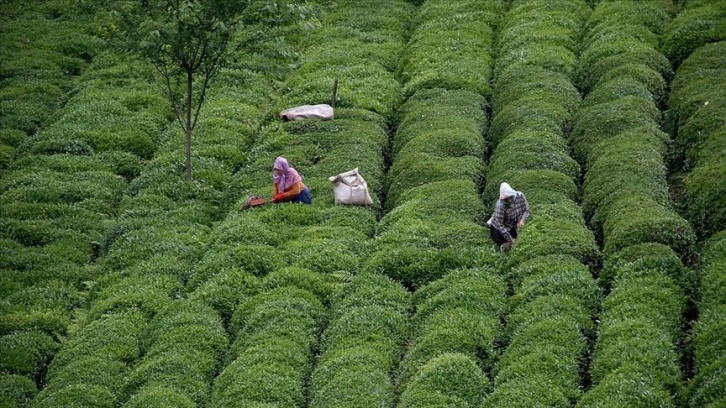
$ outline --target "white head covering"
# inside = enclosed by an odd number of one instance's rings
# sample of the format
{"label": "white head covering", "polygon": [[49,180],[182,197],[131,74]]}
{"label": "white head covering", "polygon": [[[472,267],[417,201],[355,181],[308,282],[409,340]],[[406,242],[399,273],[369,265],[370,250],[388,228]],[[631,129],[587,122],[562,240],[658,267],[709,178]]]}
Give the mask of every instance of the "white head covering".
{"label": "white head covering", "polygon": [[499,199],[504,199],[508,197],[516,195],[516,192],[508,183],[504,182],[500,184],[500,194]]}

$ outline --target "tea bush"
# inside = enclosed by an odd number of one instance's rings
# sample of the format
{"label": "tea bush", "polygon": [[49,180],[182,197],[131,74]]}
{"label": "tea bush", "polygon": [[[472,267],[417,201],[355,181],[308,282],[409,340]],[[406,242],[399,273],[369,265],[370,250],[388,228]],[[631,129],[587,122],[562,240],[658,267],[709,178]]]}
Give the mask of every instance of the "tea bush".
{"label": "tea bush", "polygon": [[91,299],[91,305],[88,311],[88,318],[92,321],[107,314],[137,311],[143,313],[147,318],[151,318],[162,311],[181,288],[181,283],[173,276],[150,274],[126,277],[108,282],[99,282],[98,291]]}
{"label": "tea bush", "polygon": [[71,363],[84,357],[97,357],[129,363],[135,360],[140,354],[139,345],[137,339],[145,324],[143,317],[139,311],[129,311],[131,312],[104,315],[85,326],[81,332],[62,347],[56,355],[49,368],[48,377],[52,378],[55,373]]}
{"label": "tea bush", "polygon": [[[249,299],[236,310],[231,322],[230,331],[237,334],[231,350],[233,361],[226,367],[215,381],[213,392],[213,406],[225,406],[232,398],[267,403],[275,403],[285,406],[294,406],[301,403],[305,379],[311,370],[312,349],[323,322],[324,314],[322,303],[310,292],[292,287],[280,287]],[[263,381],[264,387],[259,387],[259,381]]]}
{"label": "tea bush", "polygon": [[423,287],[415,293],[414,300],[417,305],[416,313],[413,317],[413,340],[403,361],[399,373],[398,388],[405,393],[412,380],[431,359],[445,353],[461,353],[471,358],[484,368],[492,367],[498,353],[495,347],[500,331],[500,316],[504,311],[504,297],[506,290],[503,280],[486,268],[479,269],[461,270],[452,272],[442,278]]}
{"label": "tea bush", "polygon": [[616,204],[624,196],[633,194],[632,190],[641,191],[638,195],[647,197],[664,206],[668,201],[668,194],[666,182],[666,172],[663,156],[659,148],[659,141],[651,135],[634,132],[625,133],[611,138],[606,142],[607,146],[597,149],[602,152],[589,162],[588,171],[583,184],[583,210],[592,220],[593,224],[597,225],[618,214],[611,212],[609,207]]}
{"label": "tea bush", "polygon": [[360,274],[354,277],[342,287],[333,300],[330,323],[323,333],[320,342],[321,358],[312,376],[311,389],[311,406],[346,405],[392,403],[393,385],[389,373],[398,363],[407,335],[406,317],[408,313],[409,295],[400,285],[381,275]]}
{"label": "tea bush", "polygon": [[209,384],[212,378],[216,363],[213,357],[203,352],[181,349],[183,350],[168,350],[146,357],[134,367],[125,380],[124,396],[130,396],[143,387],[164,386],[173,386],[180,395],[186,396],[197,404],[206,404],[209,399]]}
{"label": "tea bush", "polygon": [[503,345],[501,355],[493,367],[494,389],[484,400],[483,406],[531,405],[536,406],[570,406],[580,395],[580,371],[587,352],[587,341],[595,334],[592,318],[599,303],[599,293],[586,265],[596,268],[600,262],[600,254],[593,233],[587,229],[581,210],[575,202],[579,195],[576,183],[580,177],[579,164],[572,158],[567,143],[581,99],[573,83],[578,70],[577,55],[582,28],[589,13],[586,3],[574,1],[557,3],[535,2],[514,5],[504,17],[502,35],[495,46],[504,57],[497,59],[493,117],[490,131],[494,147],[482,196],[485,202],[496,202],[500,183],[505,181],[526,194],[532,214],[518,239],[515,249],[498,263],[513,294],[507,307],[506,326],[498,341]]}
{"label": "tea bush", "polygon": [[228,324],[236,307],[248,297],[257,294],[259,285],[257,277],[246,271],[232,268],[233,269],[224,270],[205,280],[204,282],[194,286],[188,285],[189,289],[194,289],[189,294],[189,299],[201,301],[213,308],[219,313],[226,327]]}
{"label": "tea bush", "polygon": [[701,1],[693,1],[686,3],[684,8],[668,25],[665,31],[661,49],[676,68],[695,51],[706,44],[725,40],[726,25],[726,9],[723,4]]}
{"label": "tea bush", "polygon": [[433,359],[426,363],[411,381],[407,388],[400,397],[399,406],[404,407],[429,407],[452,406],[478,406],[488,385],[489,380],[478,365],[469,356],[452,353],[447,353]]}
{"label": "tea bush", "polygon": [[[637,26],[660,36],[670,20],[664,5],[653,3],[604,3],[596,7],[588,26],[591,30],[586,37],[581,83],[586,90],[591,89],[599,104],[588,104],[589,95],[584,98],[586,106],[576,120],[572,140],[577,157],[587,164],[583,201],[594,228],[602,228],[606,261],[600,279],[608,295],[603,302],[598,337],[592,356],[591,372],[593,387],[583,397],[578,406],[654,405],[673,406],[680,389],[681,368],[676,347],[681,341],[682,319],[693,281],[683,269],[678,256],[689,255],[695,242],[695,236],[688,223],[670,208],[665,177],[665,161],[669,137],[659,130],[663,118],[657,108],[662,87],[654,71],[666,81],[673,76],[669,61],[658,51],[657,46],[649,37],[630,38],[619,27]],[[635,92],[622,92],[623,86],[632,80],[642,83]],[[642,49],[637,58],[628,55],[635,49]],[[640,10],[649,9],[646,13],[634,15],[634,7]],[[630,43],[630,49],[620,47]],[[610,26],[605,32],[600,27]]]}
{"label": "tea bush", "polygon": [[[474,12],[477,1],[470,1],[472,7],[464,12],[456,13],[452,10],[435,15],[420,16],[412,37],[407,46],[407,56],[402,65],[402,78],[405,83],[404,94],[407,98],[423,89],[439,88],[472,90],[486,96],[490,94],[489,79],[491,75],[492,58],[488,53],[480,53],[480,49],[490,49],[494,38],[490,22],[482,21],[480,14]],[[431,1],[423,6],[424,11]],[[500,2],[493,7],[502,7]],[[452,27],[458,27],[455,32]]]}
{"label": "tea bush", "polygon": [[333,296],[337,293],[337,289],[329,278],[306,268],[287,267],[272,272],[266,276],[261,283],[261,290],[271,290],[275,288],[288,287],[292,287],[302,289],[308,291],[316,296],[324,305],[328,306],[332,300]]}
{"label": "tea bush", "polygon": [[722,42],[705,45],[695,50],[680,66],[673,84],[673,90],[670,101],[670,121],[677,135],[674,162],[686,172],[683,182],[683,202],[686,214],[702,238],[717,232],[723,224],[724,217],[721,204],[721,175],[723,168],[721,153],[726,145],[726,127],[722,114],[726,106],[720,91],[726,83],[723,68],[723,50],[726,43]]}
{"label": "tea bush", "polygon": [[661,243],[669,246],[682,255],[692,252],[696,237],[690,224],[676,213],[649,198],[633,194],[631,196],[622,198],[612,206],[610,213],[618,216],[611,216],[603,225],[603,230],[605,237],[605,245],[604,250],[606,254],[611,253],[629,246],[649,242]]}
{"label": "tea bush", "polygon": [[[591,151],[601,143],[605,143],[613,137],[625,132],[636,130],[647,135],[656,135],[663,140],[667,140],[667,136],[658,129],[657,122],[661,114],[653,102],[640,98],[629,96],[580,109],[576,117],[571,139],[574,156],[579,161],[589,163],[591,159]],[[588,98],[584,98],[586,104]]]}
{"label": "tea bush", "polygon": [[726,280],[722,272],[726,262],[724,255],[724,249],[726,245],[726,236],[722,231],[709,239],[704,246],[703,257],[703,263],[701,269],[701,298],[699,304],[699,318],[695,325],[692,335],[692,340],[695,346],[694,357],[696,373],[688,388],[688,396],[690,404],[701,405],[707,405],[711,403],[716,403],[724,398],[723,386],[726,374],[723,369],[723,350],[726,350],[726,343],[721,334],[725,323],[724,314],[726,307],[721,291]]}
{"label": "tea bush", "polygon": [[5,373],[25,376],[31,378],[35,378],[41,376],[41,371],[48,363],[59,347],[52,337],[44,333],[37,331],[26,331],[9,334],[0,337],[0,352],[3,356],[3,360],[0,364],[0,370]]}
{"label": "tea bush", "polygon": [[509,300],[509,307],[513,311],[540,297],[549,297],[557,295],[565,295],[578,300],[584,308],[592,314],[596,311],[600,303],[599,290],[587,267],[569,255],[548,255],[550,256],[535,258],[522,264],[514,270],[514,274],[524,277],[516,286],[515,293]]}
{"label": "tea bush", "polygon": [[595,339],[595,325],[593,317],[594,313],[583,301],[565,292],[542,296],[531,299],[510,312],[506,319],[506,325],[503,335],[504,341],[511,341],[513,334],[540,321],[545,321],[555,318],[563,318],[575,327],[589,340]]}
{"label": "tea bush", "polygon": [[141,408],[151,406],[162,408],[193,408],[198,406],[188,397],[179,393],[178,389],[168,384],[163,386],[147,386],[131,397],[123,406],[127,408]]}
{"label": "tea bush", "polygon": [[210,307],[194,301],[176,301],[168,305],[167,309],[150,321],[140,340],[143,347],[145,356],[150,357],[159,352],[171,350],[192,350],[202,352],[218,360],[228,346],[228,340],[218,313]]}
{"label": "tea bush", "polygon": [[628,406],[645,408],[655,406],[672,408],[676,406],[671,393],[658,380],[656,371],[639,371],[638,367],[626,364],[613,372],[594,388],[586,393],[577,403],[576,407],[580,408],[591,407],[607,408],[612,407]]}
{"label": "tea bush", "polygon": [[[580,395],[579,382],[579,368],[587,350],[587,342],[581,327],[577,324],[577,320],[562,316],[553,316],[519,327],[512,335],[512,340],[503,354],[496,367],[495,382],[495,389],[492,395],[503,394],[500,398],[507,399],[508,389],[522,387],[521,383],[537,379],[547,384],[558,394],[575,401]],[[547,402],[552,396],[547,394],[541,395],[532,395],[533,401]]]}
{"label": "tea bush", "polygon": [[[553,170],[564,174],[575,180],[579,179],[580,168],[578,163],[569,156],[569,149],[565,140],[559,136],[549,133],[524,130],[509,134],[505,140],[498,144],[495,153],[491,156],[487,172],[489,177],[505,174],[511,169],[532,170]],[[492,193],[491,198],[495,198]]]}
{"label": "tea bush", "polygon": [[[516,250],[505,260],[504,265],[507,269],[537,257],[555,254],[571,255],[583,264],[594,267],[599,264],[601,255],[592,232],[586,228],[579,209],[575,204],[565,201],[560,204],[531,205],[532,213],[538,215],[528,222],[523,231],[522,239],[518,239]],[[560,231],[554,235],[553,231]]]}
{"label": "tea bush", "polygon": [[661,274],[667,277],[678,286],[684,294],[693,294],[696,288],[696,273],[690,268],[684,267],[678,255],[669,246],[659,243],[645,243],[629,246],[608,256],[598,277],[598,284],[608,293],[616,279],[623,273],[632,274],[656,270]]}
{"label": "tea bush", "polygon": [[146,225],[138,229],[128,231],[116,239],[108,250],[108,255],[104,259],[104,266],[110,270],[119,271],[132,266],[143,260],[155,255],[175,256],[179,262],[190,262],[198,259],[201,255],[203,249],[204,239],[209,228],[198,224],[186,225],[170,225],[166,226],[156,225],[147,221]]}
{"label": "tea bush", "polygon": [[28,377],[10,374],[0,374],[0,405],[11,407],[25,407],[37,395],[38,391],[34,381]]}
{"label": "tea bush", "polygon": [[90,357],[82,357],[54,371],[48,378],[48,383],[43,389],[44,393],[54,393],[61,390],[67,386],[85,384],[104,387],[116,395],[123,386],[125,380],[130,371],[125,362],[107,358],[102,356],[92,356]]}
{"label": "tea bush", "polygon": [[389,374],[390,367],[383,362],[386,358],[380,356],[380,352],[369,346],[361,346],[329,353],[318,364],[313,375],[311,385],[312,397],[310,407],[324,407],[333,404],[340,406],[367,406],[383,404],[389,406],[393,404],[393,388]]}
{"label": "tea bush", "polygon": [[495,386],[494,390],[484,398],[482,406],[486,408],[503,406],[513,401],[529,406],[533,406],[542,405],[550,407],[568,407],[572,405],[571,401],[556,388],[551,386],[548,382],[546,378],[525,378],[516,381],[516,383],[511,385]]}
{"label": "tea bush", "polygon": [[[3,88],[0,92],[0,127],[20,129],[29,136],[48,124],[54,112],[61,107],[64,101],[63,95],[71,90],[74,85],[73,79],[87,69],[89,63],[104,46],[103,42],[92,34],[92,13],[74,5],[68,5],[56,11],[57,15],[49,16],[40,11],[43,5],[25,5],[19,8],[15,5],[3,5],[3,50],[0,54],[0,75],[3,79]],[[11,14],[11,6],[16,8]]]}
{"label": "tea bush", "polygon": [[[673,339],[679,339],[682,325],[682,317],[685,307],[686,299],[682,292],[669,278],[661,275],[656,271],[647,271],[651,273],[640,272],[635,277],[625,273],[618,277],[617,285],[604,301],[602,307],[609,315],[616,316],[620,319],[626,320],[641,317],[645,317],[671,335]],[[637,299],[649,299],[646,303]]]}
{"label": "tea bush", "polygon": [[104,387],[95,385],[85,384],[74,384],[53,392],[45,392],[41,391],[32,403],[32,407],[37,408],[48,408],[61,406],[72,407],[81,407],[112,408],[117,406],[118,402],[112,393]]}
{"label": "tea bush", "polygon": [[2,313],[0,319],[0,334],[10,334],[17,330],[36,329],[54,336],[63,335],[66,331],[67,326],[70,322],[70,314],[75,308],[80,307],[84,304],[82,295],[74,288],[67,286],[56,281],[40,281],[22,288],[7,296],[0,303],[0,309]]}
{"label": "tea bush", "polygon": [[620,368],[627,368],[631,371],[638,373],[651,373],[659,384],[667,388],[673,389],[679,384],[680,370],[678,363],[678,357],[673,347],[673,339],[654,323],[649,321],[647,316],[609,321],[602,317],[599,337],[594,351],[593,362],[591,370],[593,382],[596,386],[592,389],[597,390],[597,385]]}

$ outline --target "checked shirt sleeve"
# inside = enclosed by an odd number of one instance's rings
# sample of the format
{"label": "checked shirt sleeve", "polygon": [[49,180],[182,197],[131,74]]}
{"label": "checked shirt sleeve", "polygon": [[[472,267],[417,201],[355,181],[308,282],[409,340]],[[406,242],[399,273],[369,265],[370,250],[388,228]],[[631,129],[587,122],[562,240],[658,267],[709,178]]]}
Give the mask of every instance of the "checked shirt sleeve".
{"label": "checked shirt sleeve", "polygon": [[516,213],[520,215],[518,221],[526,221],[530,214],[530,210],[527,199],[523,193],[519,193],[517,196],[517,199],[515,203],[517,206]]}

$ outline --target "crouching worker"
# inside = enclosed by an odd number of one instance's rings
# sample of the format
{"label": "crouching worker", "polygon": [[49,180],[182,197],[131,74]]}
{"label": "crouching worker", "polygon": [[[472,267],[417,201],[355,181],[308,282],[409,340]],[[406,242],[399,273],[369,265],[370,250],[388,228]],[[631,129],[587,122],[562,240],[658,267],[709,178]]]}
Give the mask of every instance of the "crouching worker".
{"label": "crouching worker", "polygon": [[490,227],[491,236],[495,243],[499,246],[501,251],[506,252],[510,250],[516,241],[519,232],[524,225],[530,213],[529,205],[524,194],[511,188],[509,184],[505,182],[500,185],[500,196],[494,207],[494,211],[492,216],[487,223]]}
{"label": "crouching worker", "polygon": [[274,203],[289,202],[311,204],[312,200],[309,189],[302,181],[301,177],[297,171],[289,165],[288,161],[283,157],[277,157],[274,163],[273,170],[274,194],[272,200]]}

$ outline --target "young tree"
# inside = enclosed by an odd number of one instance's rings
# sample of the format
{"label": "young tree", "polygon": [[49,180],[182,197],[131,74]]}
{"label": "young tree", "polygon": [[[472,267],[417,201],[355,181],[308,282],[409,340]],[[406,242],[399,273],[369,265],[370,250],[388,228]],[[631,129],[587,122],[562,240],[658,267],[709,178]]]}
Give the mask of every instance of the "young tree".
{"label": "young tree", "polygon": [[112,7],[116,19],[120,24],[116,25],[124,46],[149,60],[158,71],[163,79],[165,89],[179,124],[185,133],[186,145],[185,171],[187,180],[192,179],[192,135],[210,82],[225,64],[233,51],[238,50],[252,52],[264,48],[265,44],[275,43],[284,32],[279,28],[295,26],[308,20],[310,10],[302,0],[279,0],[274,2],[261,0],[121,0]]}

